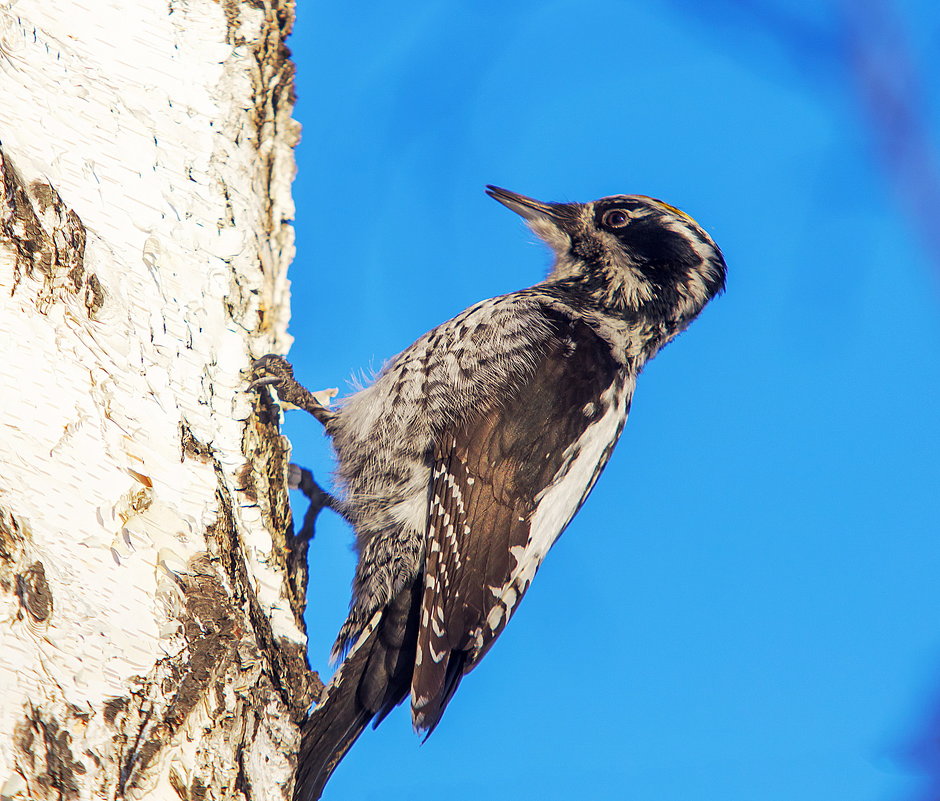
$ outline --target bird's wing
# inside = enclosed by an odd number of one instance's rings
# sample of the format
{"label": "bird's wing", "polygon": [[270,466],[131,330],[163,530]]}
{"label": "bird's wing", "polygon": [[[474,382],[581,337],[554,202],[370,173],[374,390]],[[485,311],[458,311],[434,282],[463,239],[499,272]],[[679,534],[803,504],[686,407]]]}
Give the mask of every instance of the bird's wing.
{"label": "bird's wing", "polygon": [[464,423],[441,434],[435,449],[426,540],[426,561],[415,667],[411,686],[413,722],[417,730],[433,731],[464,673],[472,669],[506,625],[544,557],[586,497],[610,455],[625,420],[632,384],[604,341],[585,323],[551,312],[553,330],[528,381]]}

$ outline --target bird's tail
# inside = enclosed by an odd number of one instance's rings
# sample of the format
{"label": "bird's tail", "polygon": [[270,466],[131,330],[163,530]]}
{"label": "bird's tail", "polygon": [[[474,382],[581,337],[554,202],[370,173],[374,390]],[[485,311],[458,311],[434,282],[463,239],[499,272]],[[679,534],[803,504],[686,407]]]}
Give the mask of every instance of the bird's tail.
{"label": "bird's tail", "polygon": [[324,692],[323,697],[304,725],[294,792],[294,801],[317,801],[332,773],[373,717],[376,725],[408,695],[414,666],[419,590],[423,582],[419,580],[415,587],[407,588],[385,608],[375,613]]}
{"label": "bird's tail", "polygon": [[324,787],[335,768],[354,743],[374,714],[359,701],[357,689],[375,637],[378,620],[374,620],[358,643],[325,690],[324,696],[304,725],[294,792],[294,801],[315,801],[320,798]]}

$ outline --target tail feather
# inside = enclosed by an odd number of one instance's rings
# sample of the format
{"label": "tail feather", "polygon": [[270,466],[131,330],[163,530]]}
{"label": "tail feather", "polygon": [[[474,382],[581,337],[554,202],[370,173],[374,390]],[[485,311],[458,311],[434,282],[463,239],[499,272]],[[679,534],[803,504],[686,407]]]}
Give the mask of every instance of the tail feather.
{"label": "tail feather", "polygon": [[335,768],[355,742],[374,714],[361,704],[356,691],[376,638],[375,625],[371,625],[372,630],[364,634],[355,652],[351,653],[326,689],[325,696],[311,714],[304,726],[294,791],[294,801],[315,801],[320,798],[325,785]]}
{"label": "tail feather", "polygon": [[434,695],[428,699],[420,698],[416,700],[413,710],[413,717],[416,732],[425,732],[422,742],[426,742],[438,725],[461,680],[465,674],[468,652],[454,650],[448,656],[444,673],[439,685],[434,691]]}
{"label": "tail feather", "polygon": [[409,690],[413,670],[418,616],[418,590],[422,583],[420,577],[413,587],[405,589],[389,605],[375,613],[326,689],[323,697],[304,725],[294,792],[294,801],[317,801],[333,771],[371,720],[376,717],[376,725],[405,698]]}

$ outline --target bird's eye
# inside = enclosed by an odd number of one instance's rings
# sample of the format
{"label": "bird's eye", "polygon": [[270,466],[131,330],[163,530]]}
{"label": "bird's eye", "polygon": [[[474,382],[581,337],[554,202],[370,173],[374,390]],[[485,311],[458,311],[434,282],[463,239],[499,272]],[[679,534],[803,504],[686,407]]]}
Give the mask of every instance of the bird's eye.
{"label": "bird's eye", "polygon": [[614,209],[606,212],[602,219],[602,223],[606,226],[612,228],[620,228],[625,226],[629,221],[629,217],[625,211],[618,209]]}

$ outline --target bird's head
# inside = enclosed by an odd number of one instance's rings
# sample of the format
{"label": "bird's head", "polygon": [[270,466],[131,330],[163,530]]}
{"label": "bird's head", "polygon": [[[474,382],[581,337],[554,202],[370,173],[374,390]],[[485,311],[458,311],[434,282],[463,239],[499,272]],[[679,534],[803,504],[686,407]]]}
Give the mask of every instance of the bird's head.
{"label": "bird's head", "polygon": [[640,195],[617,195],[586,203],[545,203],[493,186],[487,186],[488,194],[524,218],[531,229],[554,250],[556,259],[547,281],[576,285],[609,310],[632,318],[637,316],[667,321],[680,330],[697,315],[711,298],[723,290],[727,268],[720,250],[708,234],[687,214],[659,200]]}

